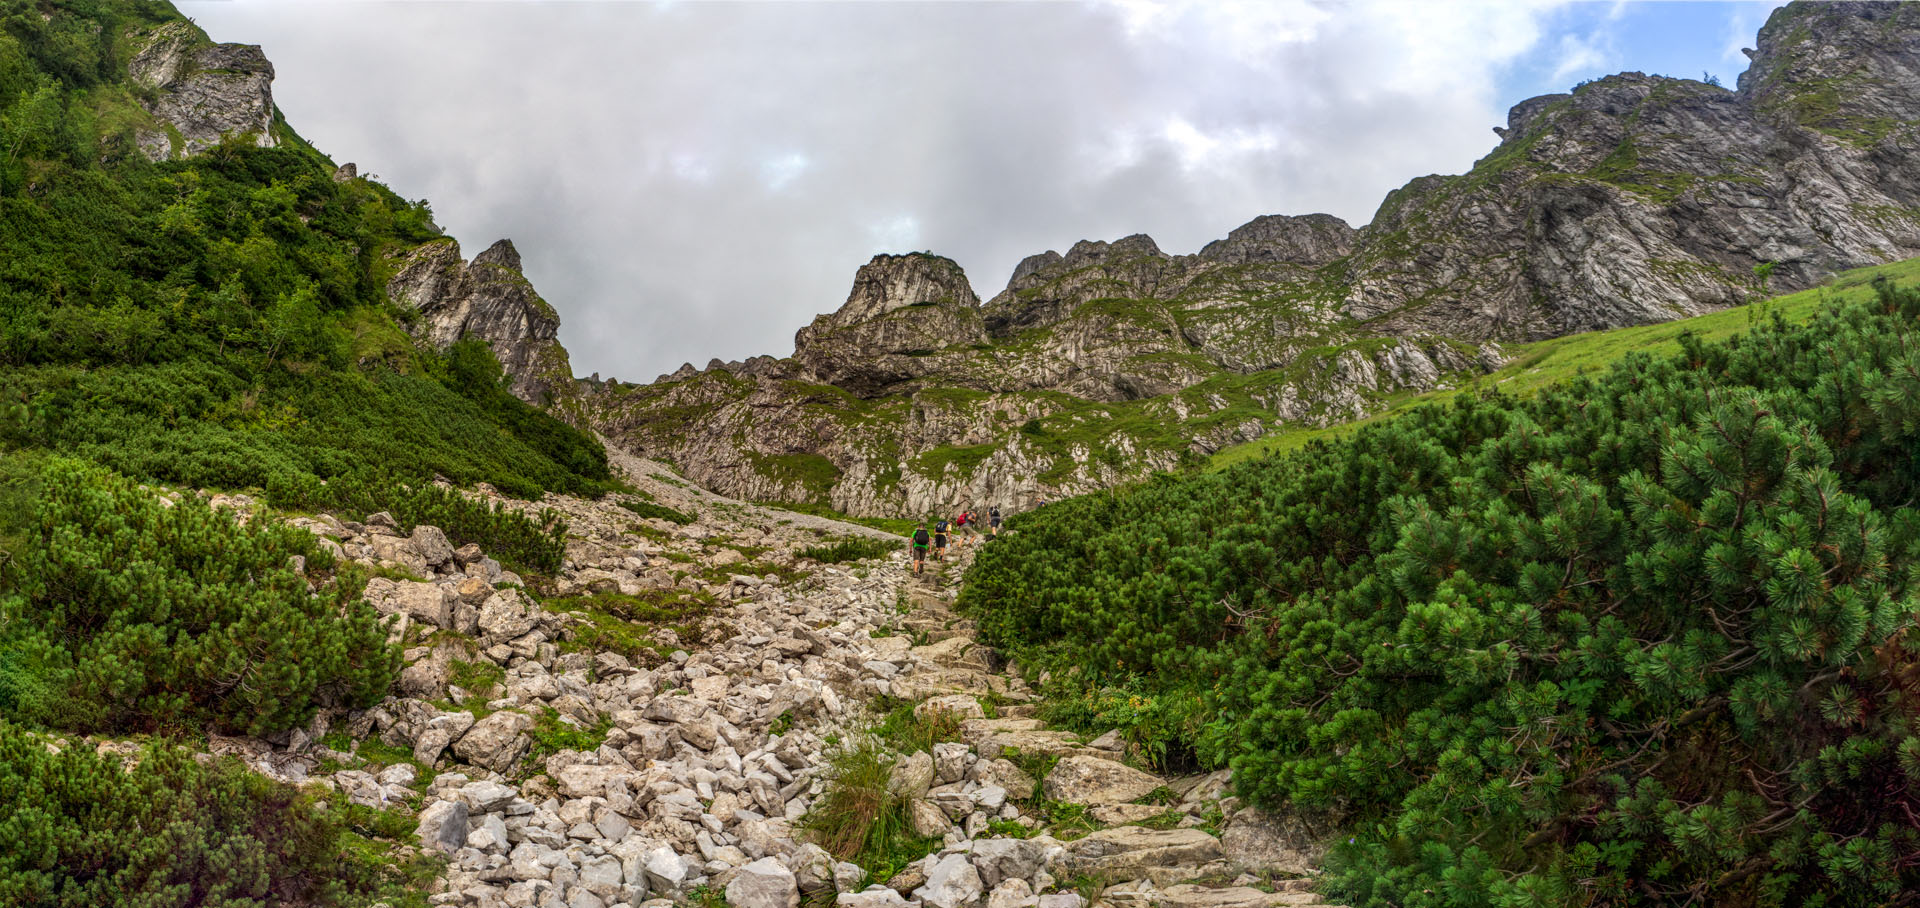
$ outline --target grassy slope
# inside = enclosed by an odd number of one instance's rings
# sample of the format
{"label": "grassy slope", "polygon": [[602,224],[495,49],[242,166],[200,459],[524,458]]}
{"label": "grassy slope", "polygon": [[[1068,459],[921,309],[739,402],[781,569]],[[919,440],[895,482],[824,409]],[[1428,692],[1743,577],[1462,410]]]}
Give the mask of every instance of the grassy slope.
{"label": "grassy slope", "polygon": [[1321,428],[1305,428],[1271,435],[1260,440],[1223,449],[1212,457],[1209,468],[1219,470],[1239,463],[1297,449],[1312,441],[1343,436],[1357,427],[1393,417],[1417,407],[1448,400],[1463,392],[1495,385],[1511,395],[1528,396],[1541,389],[1604,368],[1629,353],[1639,351],[1660,355],[1679,351],[1679,337],[1690,332],[1706,340],[1718,340],[1748,331],[1758,319],[1777,314],[1791,323],[1804,323],[1818,311],[1871,297],[1870,281],[1882,275],[1904,284],[1920,278],[1920,258],[1842,272],[1827,285],[1785,295],[1748,306],[1671,322],[1571,335],[1507,348],[1512,358],[1506,366],[1470,386],[1402,396],[1388,409],[1362,420]]}

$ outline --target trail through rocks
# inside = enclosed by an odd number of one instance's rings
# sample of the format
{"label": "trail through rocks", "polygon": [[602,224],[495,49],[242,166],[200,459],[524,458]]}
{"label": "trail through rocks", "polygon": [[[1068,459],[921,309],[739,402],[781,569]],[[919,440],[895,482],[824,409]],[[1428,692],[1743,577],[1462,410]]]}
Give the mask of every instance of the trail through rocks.
{"label": "trail through rocks", "polygon": [[[566,908],[687,904],[779,908],[835,903],[846,908],[1243,908],[1320,904],[1312,891],[1313,831],[1244,810],[1225,793],[1227,774],[1167,779],[1132,764],[1117,733],[1090,740],[1044,725],[1030,684],[973,636],[973,624],[951,609],[959,581],[982,539],[915,577],[900,538],[859,526],[737,502],[693,488],[659,465],[615,452],[614,462],[638,493],[592,501],[562,497],[499,503],[525,512],[560,511],[570,523],[565,569],[530,588],[473,545],[456,549],[432,526],[401,533],[386,516],[296,518],[346,558],[389,569],[365,591],[407,649],[397,692],[372,710],[320,714],[309,727],[271,739],[215,742],[266,774],[336,789],[355,802],[414,813],[419,848],[447,862],[429,900],[436,905]],[[827,852],[809,826],[840,784],[836,770],[859,747],[879,748],[889,798],[898,799],[927,850],[862,867]],[[856,564],[818,564],[800,553],[848,537],[890,540],[897,550]],[[929,746],[900,753],[873,732],[905,711],[942,735]],[[634,510],[635,498],[679,513],[682,523]]]}

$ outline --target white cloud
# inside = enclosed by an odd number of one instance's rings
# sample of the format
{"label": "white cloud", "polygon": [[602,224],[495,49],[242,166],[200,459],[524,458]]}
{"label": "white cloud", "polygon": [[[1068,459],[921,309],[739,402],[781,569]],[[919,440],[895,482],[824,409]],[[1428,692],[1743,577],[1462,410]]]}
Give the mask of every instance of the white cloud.
{"label": "white cloud", "polygon": [[876,252],[902,253],[920,250],[920,228],[918,219],[910,215],[903,214],[894,216],[868,226],[867,230],[870,241]]}
{"label": "white cloud", "polygon": [[1363,224],[1386,192],[1425,172],[1460,172],[1488,150],[1511,102],[1496,89],[1507,68],[1559,49],[1550,0],[1169,3],[1143,0],[1083,4],[328,3],[303,0],[181,3],[219,40],[262,43],[278,68],[276,96],[294,125],[335,158],[386,174],[402,196],[428,199],[470,254],[503,235],[516,239],[532,280],[564,316],[562,334],[580,371],[639,377],[670,371],[682,361],[787,353],[793,330],[843,302],[854,270],[877,252],[931,249],[959,260],[984,298],[997,292],[1020,257],[1077,241],[1149,232],[1169,251],[1190,252],[1260,214],[1326,211]]}
{"label": "white cloud", "polygon": [[1562,35],[1558,41],[1557,62],[1551,77],[1555,81],[1564,81],[1579,76],[1587,76],[1603,70],[1611,71],[1616,61],[1609,36],[1598,32],[1584,36]]}
{"label": "white cloud", "polygon": [[770,157],[762,161],[760,166],[762,182],[769,190],[777,192],[786,188],[809,168],[811,161],[806,155],[798,152],[789,152]]}

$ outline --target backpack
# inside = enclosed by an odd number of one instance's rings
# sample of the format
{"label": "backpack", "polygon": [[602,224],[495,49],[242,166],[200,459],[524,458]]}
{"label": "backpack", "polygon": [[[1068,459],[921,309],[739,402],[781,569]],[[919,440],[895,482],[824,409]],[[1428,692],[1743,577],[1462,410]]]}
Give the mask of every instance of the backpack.
{"label": "backpack", "polygon": [[995,507],[990,509],[989,514],[990,519],[996,520],[1000,519],[1000,513],[999,508]]}
{"label": "backpack", "polygon": [[929,535],[925,529],[917,529],[912,538],[913,543],[918,546],[926,546],[929,542]]}
{"label": "backpack", "polygon": [[956,525],[964,527],[967,523],[967,514],[963,512],[956,519]]}
{"label": "backpack", "polygon": [[936,524],[935,533],[942,535],[946,534],[948,527],[948,522],[943,520]]}

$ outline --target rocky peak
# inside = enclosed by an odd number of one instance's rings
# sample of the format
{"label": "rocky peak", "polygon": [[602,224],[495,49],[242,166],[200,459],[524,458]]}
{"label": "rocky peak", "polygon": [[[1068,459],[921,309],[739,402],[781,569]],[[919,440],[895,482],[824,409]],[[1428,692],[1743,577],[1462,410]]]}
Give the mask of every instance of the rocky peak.
{"label": "rocky peak", "polygon": [[458,243],[450,238],[427,243],[401,255],[396,274],[386,287],[391,301],[421,314],[410,329],[416,337],[443,352],[461,339],[473,338],[486,342],[502,364],[515,395],[534,403],[545,402],[554,390],[572,382],[571,368],[564,348],[556,341],[559,316],[537,293],[520,271],[521,260],[510,240],[500,240],[469,263],[462,260]]}
{"label": "rocky peak", "polygon": [[1160,249],[1152,238],[1145,234],[1133,234],[1110,243],[1098,241],[1083,240],[1074,244],[1060,264],[1067,270],[1147,258],[1165,259],[1170,257]]}
{"label": "rocky peak", "polygon": [[157,160],[200,153],[232,135],[253,135],[258,146],[273,147],[278,143],[273,134],[274,105],[270,91],[276,71],[259,46],[232,44],[210,44],[191,23],[173,22],[156,29],[128,64],[133,82],[150,90],[152,99],[142,101],[149,114],[178,133],[178,142],[163,131],[143,131],[136,137],[140,148],[150,159]]}
{"label": "rocky peak", "polygon": [[848,299],[838,311],[822,318],[829,327],[843,327],[864,323],[896,310],[923,304],[978,306],[979,301],[960,266],[950,259],[925,253],[912,253],[904,255],[879,254],[858,270]]}
{"label": "rocky peak", "polygon": [[1200,251],[1200,257],[1229,264],[1278,263],[1320,266],[1352,252],[1357,232],[1342,219],[1328,214],[1310,214],[1303,216],[1268,215],[1260,217],[1230,232],[1227,238],[1210,243]]}
{"label": "rocky peak", "polygon": [[1920,94],[1900,88],[1920,83],[1920,8],[1897,2],[1799,2],[1775,10],[1757,35],[1757,49],[1746,50],[1752,65],[1738,80],[1740,94],[1758,109],[1782,115],[1801,126],[1827,128],[1920,119]]}
{"label": "rocky peak", "polygon": [[472,264],[476,266],[487,265],[505,268],[517,274],[521,273],[522,264],[520,255],[510,239],[501,239],[474,258]]}

